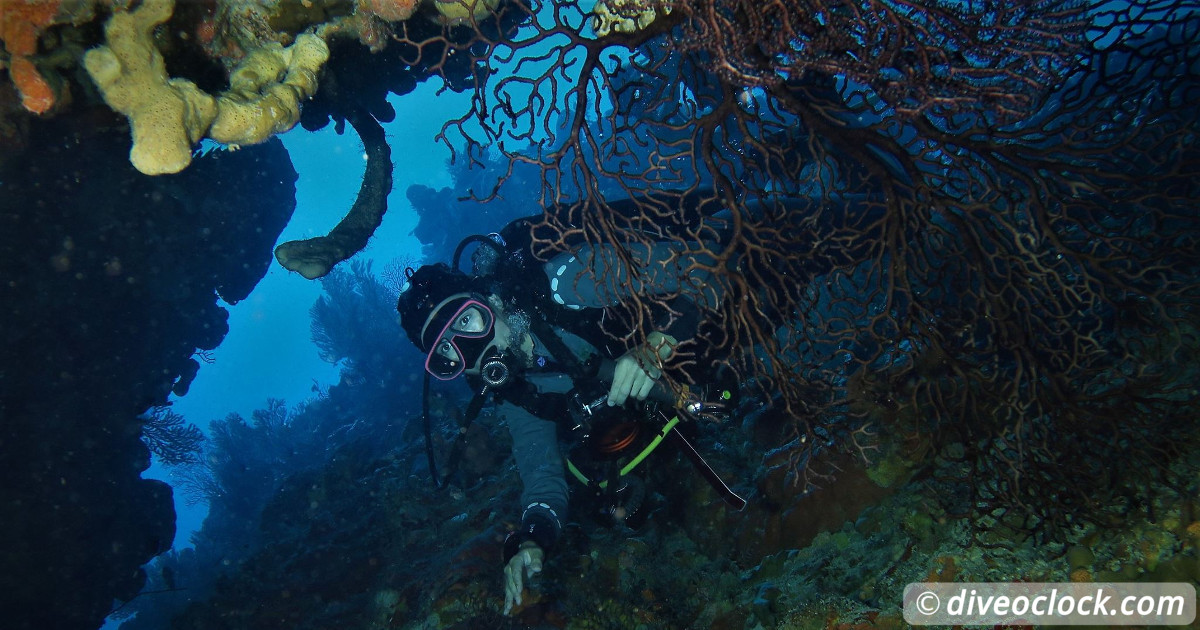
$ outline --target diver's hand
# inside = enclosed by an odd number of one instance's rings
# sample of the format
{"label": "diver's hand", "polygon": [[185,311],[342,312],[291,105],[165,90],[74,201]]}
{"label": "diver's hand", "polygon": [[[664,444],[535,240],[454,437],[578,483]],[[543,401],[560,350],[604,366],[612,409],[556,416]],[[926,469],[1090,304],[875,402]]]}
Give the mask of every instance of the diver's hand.
{"label": "diver's hand", "polygon": [[521,596],[526,580],[542,571],[542,562],[544,558],[544,552],[537,544],[531,541],[526,541],[520,545],[518,552],[510,560],[504,569],[505,577],[505,599],[504,614],[508,615],[514,605],[520,605],[522,601]]}
{"label": "diver's hand", "polygon": [[631,396],[637,400],[645,400],[661,375],[662,362],[669,358],[678,342],[671,336],[655,331],[647,335],[647,343],[627,352],[616,361],[613,374],[613,381],[607,398],[608,406],[621,406]]}
{"label": "diver's hand", "polygon": [[639,357],[645,353],[641,347],[628,352],[617,360],[614,368],[613,379],[607,399],[607,405],[612,406],[619,406],[625,403],[630,396],[638,400],[644,400],[655,384],[661,372],[654,364]]}

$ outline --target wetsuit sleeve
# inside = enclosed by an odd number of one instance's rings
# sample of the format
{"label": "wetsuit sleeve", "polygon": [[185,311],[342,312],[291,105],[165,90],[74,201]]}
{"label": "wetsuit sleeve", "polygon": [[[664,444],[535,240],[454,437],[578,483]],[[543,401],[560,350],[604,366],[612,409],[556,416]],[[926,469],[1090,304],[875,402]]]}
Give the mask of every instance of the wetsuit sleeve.
{"label": "wetsuit sleeve", "polygon": [[498,411],[509,427],[514,456],[523,485],[521,500],[522,507],[521,540],[533,540],[545,549],[553,545],[567,516],[568,493],[563,459],[559,450],[555,423],[535,416],[512,403],[503,403]]}

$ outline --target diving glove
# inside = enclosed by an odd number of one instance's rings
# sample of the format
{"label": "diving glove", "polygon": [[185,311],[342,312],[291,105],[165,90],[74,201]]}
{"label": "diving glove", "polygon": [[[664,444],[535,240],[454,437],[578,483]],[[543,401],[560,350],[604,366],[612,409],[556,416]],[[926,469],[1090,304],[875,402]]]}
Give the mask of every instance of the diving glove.
{"label": "diving glove", "polygon": [[526,582],[542,571],[542,564],[544,557],[544,551],[534,541],[526,541],[521,543],[516,554],[509,560],[504,569],[505,579],[505,597],[504,614],[508,616],[514,605],[522,604],[522,594]]}
{"label": "diving glove", "polygon": [[655,330],[647,335],[646,343],[628,351],[617,360],[614,368],[613,379],[608,396],[608,406],[619,406],[624,404],[629,397],[639,400],[645,400],[653,388],[661,373],[662,363],[671,356],[679,342],[673,337]]}

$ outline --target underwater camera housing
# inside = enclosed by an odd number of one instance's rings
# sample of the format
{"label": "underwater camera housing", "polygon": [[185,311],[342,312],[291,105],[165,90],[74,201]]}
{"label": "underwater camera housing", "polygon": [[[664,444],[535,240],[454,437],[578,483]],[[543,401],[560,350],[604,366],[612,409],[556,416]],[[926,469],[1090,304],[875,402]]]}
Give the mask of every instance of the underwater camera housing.
{"label": "underwater camera housing", "polygon": [[644,509],[646,492],[644,479],[631,473],[657,446],[666,430],[667,417],[659,411],[661,403],[641,402],[623,407],[609,407],[604,391],[576,390],[572,395],[573,438],[577,441],[568,454],[568,469],[574,477],[587,487],[588,512],[602,525],[613,526],[620,524],[636,529],[645,522],[648,511]]}
{"label": "underwater camera housing", "polygon": [[586,386],[578,387],[569,394],[572,425],[569,435],[576,444],[570,449],[566,464],[571,475],[588,488],[590,505],[582,511],[593,513],[599,522],[609,526],[621,524],[637,529],[644,522],[649,511],[645,506],[646,486],[643,480],[630,473],[665,441],[670,441],[674,450],[682,454],[733,509],[742,510],[747,502],[731,489],[709,465],[677,428],[682,419],[724,422],[738,405],[737,384],[727,373],[710,384],[695,389],[685,385],[678,396],[670,388],[656,386],[645,401],[628,401],[622,406],[608,406],[603,365],[600,379]]}

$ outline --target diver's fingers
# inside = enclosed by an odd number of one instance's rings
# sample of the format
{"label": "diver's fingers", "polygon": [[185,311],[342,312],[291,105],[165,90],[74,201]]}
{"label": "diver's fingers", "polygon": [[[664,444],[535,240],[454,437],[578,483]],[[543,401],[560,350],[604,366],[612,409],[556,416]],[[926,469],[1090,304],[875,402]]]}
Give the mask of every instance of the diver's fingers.
{"label": "diver's fingers", "polygon": [[624,403],[630,392],[633,384],[633,379],[640,370],[635,361],[623,357],[618,361],[614,370],[613,381],[608,396],[608,406],[618,406]]}
{"label": "diver's fingers", "polygon": [[624,403],[624,396],[619,393],[623,389],[618,381],[614,381],[607,396],[607,406],[617,406]]}
{"label": "diver's fingers", "polygon": [[521,595],[523,588],[523,568],[519,567],[514,568],[511,563],[505,568],[506,578],[505,614],[508,614],[513,606],[521,604]]}
{"label": "diver's fingers", "polygon": [[521,602],[521,594],[523,590],[524,574],[523,567],[519,567],[512,571],[512,586],[515,603],[519,605]]}
{"label": "diver's fingers", "polygon": [[645,400],[655,385],[656,381],[643,372],[644,378],[640,380],[633,395],[638,400]]}

